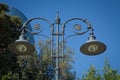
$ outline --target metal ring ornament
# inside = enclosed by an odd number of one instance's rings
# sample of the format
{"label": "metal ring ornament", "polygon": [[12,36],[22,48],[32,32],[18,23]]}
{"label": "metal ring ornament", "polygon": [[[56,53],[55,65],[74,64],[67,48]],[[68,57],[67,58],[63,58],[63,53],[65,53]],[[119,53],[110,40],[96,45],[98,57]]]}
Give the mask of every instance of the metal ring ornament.
{"label": "metal ring ornament", "polygon": [[79,24],[75,24],[73,27],[73,31],[74,33],[78,33],[82,30],[82,26]]}

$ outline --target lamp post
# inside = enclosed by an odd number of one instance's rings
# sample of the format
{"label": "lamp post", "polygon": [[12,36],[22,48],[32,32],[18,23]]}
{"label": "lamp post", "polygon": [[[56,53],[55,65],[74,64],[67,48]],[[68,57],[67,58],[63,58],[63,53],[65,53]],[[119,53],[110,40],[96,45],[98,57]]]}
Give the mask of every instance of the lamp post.
{"label": "lamp post", "polygon": [[[9,45],[8,48],[11,52],[19,55],[29,54],[35,50],[35,48],[29,43],[27,41],[24,37],[26,37],[23,35],[27,32],[28,32],[34,35],[37,35],[42,32],[42,30],[40,26],[38,25],[37,24],[34,28],[35,30],[39,30],[39,32],[35,32],[29,31],[26,27],[29,23],[36,19],[44,21],[48,23],[50,27],[50,31],[51,35],[50,39],[51,41],[51,58],[55,58],[56,61],[55,62],[56,66],[55,71],[55,80],[59,80],[59,75],[60,71],[59,70],[59,66],[60,58],[64,58],[64,50],[65,40],[71,37],[79,35],[82,35],[88,32],[91,32],[88,34],[90,34],[88,38],[88,41],[84,44],[82,45],[80,49],[83,54],[90,55],[97,55],[103,53],[106,49],[106,45],[104,43],[97,41],[95,35],[94,37],[93,28],[88,20],[80,18],[73,18],[69,19],[63,23],[61,27],[59,27],[60,25],[60,20],[59,13],[58,11],[57,16],[55,21],[56,27],[56,32],[55,29],[53,22],[52,24],[48,19],[37,17],[39,18],[32,18],[26,21],[23,25],[21,29],[21,34],[18,40],[17,40]],[[76,21],[74,20],[81,21],[86,24],[87,27],[86,28],[84,31],[81,31],[82,28],[80,24],[76,24],[73,26],[73,30],[74,34],[70,35],[66,37],[65,38],[65,34],[66,24],[67,24],[72,21]],[[56,37],[56,51],[55,55],[53,55],[53,51],[54,37]],[[60,53],[59,49],[60,41],[62,41],[62,50],[61,52],[63,53]],[[41,36],[47,37],[49,36],[43,35]],[[62,28],[60,32],[59,28]]]}

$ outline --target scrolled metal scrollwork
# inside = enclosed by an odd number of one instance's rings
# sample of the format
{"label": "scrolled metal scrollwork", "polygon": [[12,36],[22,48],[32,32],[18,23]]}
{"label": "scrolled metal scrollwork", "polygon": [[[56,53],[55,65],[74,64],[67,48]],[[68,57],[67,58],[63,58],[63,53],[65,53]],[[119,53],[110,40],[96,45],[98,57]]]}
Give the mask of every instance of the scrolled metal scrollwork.
{"label": "scrolled metal scrollwork", "polygon": [[81,21],[86,24],[87,28],[86,26],[86,29],[83,30],[83,26],[80,24],[74,24],[72,29],[74,33],[74,34],[69,35],[64,39],[67,39],[73,36],[81,35],[88,32],[91,28],[92,30],[92,27],[88,20],[80,18],[72,18],[70,19],[69,19],[65,22],[64,23],[62,26],[62,28],[63,32],[62,30],[63,34],[64,34],[66,26],[66,24],[72,21],[78,20]]}
{"label": "scrolled metal scrollwork", "polygon": [[[50,28],[54,28],[53,27],[52,23],[48,20],[47,19],[38,17],[39,18],[32,18],[28,20],[23,24],[22,28],[22,32],[25,31],[26,31],[34,35],[38,35],[43,31],[43,27],[39,24],[38,23],[34,25],[33,29],[36,31],[32,31],[28,30],[26,26],[31,22],[34,20],[42,20],[48,22],[50,26]],[[52,32],[52,31],[51,30],[51,32]]]}

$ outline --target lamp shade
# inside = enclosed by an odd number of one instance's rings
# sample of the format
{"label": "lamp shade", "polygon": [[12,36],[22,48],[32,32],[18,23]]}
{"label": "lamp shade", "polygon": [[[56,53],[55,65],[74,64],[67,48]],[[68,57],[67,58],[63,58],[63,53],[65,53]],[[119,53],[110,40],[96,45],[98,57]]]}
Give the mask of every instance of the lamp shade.
{"label": "lamp shade", "polygon": [[89,40],[84,44],[80,47],[80,51],[84,54],[89,55],[97,55],[103,53],[106,49],[106,45],[105,44],[101,42],[96,40],[95,37],[96,36],[90,35]]}
{"label": "lamp shade", "polygon": [[13,53],[19,55],[26,55],[32,53],[35,49],[33,45],[29,43],[24,39],[23,40],[23,36],[20,36],[20,38],[14,42],[12,42],[12,43],[8,45],[8,49]]}

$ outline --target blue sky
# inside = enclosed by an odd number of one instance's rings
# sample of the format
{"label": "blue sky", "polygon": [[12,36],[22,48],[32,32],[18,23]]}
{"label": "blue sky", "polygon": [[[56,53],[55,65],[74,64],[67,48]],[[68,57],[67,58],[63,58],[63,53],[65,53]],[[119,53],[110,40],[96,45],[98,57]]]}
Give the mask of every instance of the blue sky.
{"label": "blue sky", "polygon": [[102,71],[102,70],[104,63],[104,59],[107,57],[111,65],[114,69],[118,69],[120,72],[120,64],[119,59],[120,53],[119,48],[120,50],[120,38],[119,34],[120,30],[120,1],[118,0],[0,0],[0,2],[4,2],[11,6],[12,6],[18,9],[25,14],[28,19],[30,18],[39,17],[43,17],[48,19],[52,22],[56,21],[55,20],[57,10],[58,11],[60,12],[61,24],[68,19],[71,18],[75,17],[84,18],[90,21],[95,31],[95,35],[97,38],[97,40],[101,40],[100,41],[105,43],[107,47],[107,50],[102,54],[95,56],[88,56],[80,53],[82,52],[79,51],[80,45],[81,45],[87,40],[88,36],[88,34],[83,35],[78,37],[74,37],[67,40],[67,45],[74,49],[75,53],[74,60],[75,60],[75,64],[73,64],[73,67],[76,72],[78,77],[81,77],[81,74],[88,70],[88,69],[91,64],[93,65],[98,69]]}

